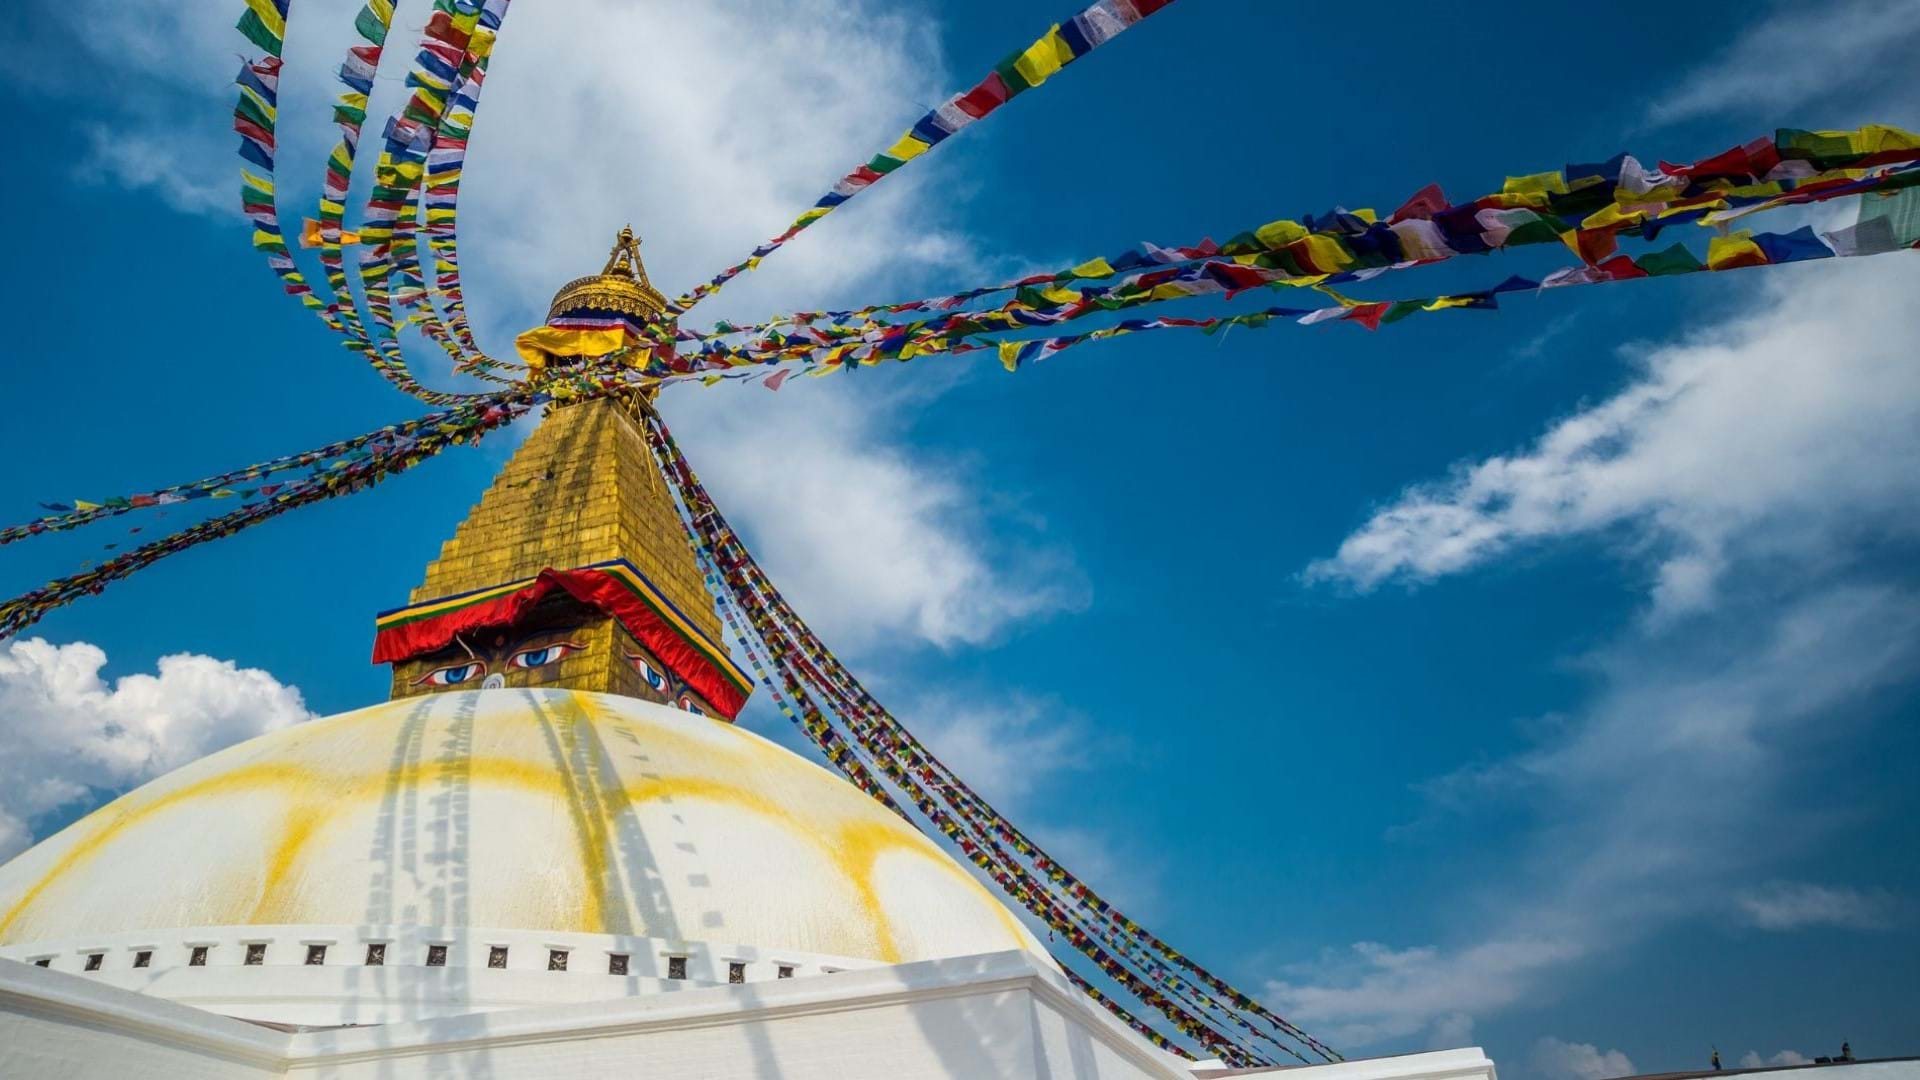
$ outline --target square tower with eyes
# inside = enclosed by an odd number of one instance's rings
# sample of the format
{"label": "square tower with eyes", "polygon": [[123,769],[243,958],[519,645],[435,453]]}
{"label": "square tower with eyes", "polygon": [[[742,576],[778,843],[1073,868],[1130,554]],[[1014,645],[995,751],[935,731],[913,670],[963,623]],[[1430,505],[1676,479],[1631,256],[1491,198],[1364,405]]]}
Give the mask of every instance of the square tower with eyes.
{"label": "square tower with eyes", "polygon": [[744,701],[750,683],[726,653],[717,615],[666,483],[657,471],[636,411],[648,407],[640,402],[603,399],[552,409],[442,548],[407,607],[380,615],[374,660],[392,665],[392,698],[447,691],[511,687],[563,688],[622,694],[730,720]]}

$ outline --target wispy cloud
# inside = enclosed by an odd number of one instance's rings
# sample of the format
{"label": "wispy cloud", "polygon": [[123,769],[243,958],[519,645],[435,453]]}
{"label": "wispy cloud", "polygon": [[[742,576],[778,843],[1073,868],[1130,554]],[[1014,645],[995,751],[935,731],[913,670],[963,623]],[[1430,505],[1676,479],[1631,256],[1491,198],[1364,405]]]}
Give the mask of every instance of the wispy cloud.
{"label": "wispy cloud", "polygon": [[1670,615],[1707,606],[1737,544],[1762,545],[1778,556],[1814,557],[1835,545],[1840,533],[1877,524],[1910,535],[1920,530],[1920,517],[1904,512],[1920,494],[1920,472],[1906,466],[1920,454],[1920,368],[1910,363],[1910,343],[1920,332],[1920,312],[1904,301],[1920,278],[1912,259],[1892,257],[1778,273],[1751,308],[1668,345],[1640,349],[1632,358],[1643,374],[1623,391],[1566,417],[1526,449],[1457,466],[1445,480],[1416,484],[1370,516],[1332,555],[1309,566],[1309,580],[1345,582],[1364,592],[1394,580],[1416,585],[1466,571],[1526,547],[1579,538],[1612,539],[1627,557],[1650,564],[1649,588],[1657,611]]}
{"label": "wispy cloud", "polygon": [[1446,480],[1416,485],[1373,515],[1310,575],[1367,590],[1391,581],[1429,582],[1536,548],[1603,541],[1643,575],[1657,617],[1638,620],[1574,663],[1595,689],[1573,709],[1529,725],[1530,748],[1428,781],[1428,816],[1402,838],[1422,842],[1491,817],[1521,823],[1520,848],[1498,895],[1458,898],[1474,914],[1445,942],[1358,945],[1275,979],[1275,995],[1301,1023],[1348,1035],[1352,1045],[1397,1038],[1436,1040],[1469,1019],[1549,997],[1569,969],[1603,953],[1615,954],[1680,921],[1860,926],[1881,914],[1875,896],[1840,885],[1746,888],[1815,848],[1842,814],[1864,812],[1831,786],[1806,782],[1833,746],[1871,733],[1883,696],[1920,679],[1920,592],[1905,567],[1919,543],[1920,375],[1905,343],[1920,335],[1920,315],[1906,302],[1919,276],[1909,259],[1827,267],[1770,281],[1746,303],[1678,342],[1640,350],[1638,377],[1615,395],[1574,412],[1525,449],[1457,467]]}
{"label": "wispy cloud", "polygon": [[1771,14],[1750,24],[1728,47],[1652,100],[1647,111],[1650,122],[1667,123],[1715,114],[1793,118],[1782,114],[1835,103],[1846,110],[1826,126],[1873,121],[1900,122],[1900,116],[1854,116],[1861,102],[1877,100],[1909,116],[1913,109],[1899,107],[1911,98],[1881,92],[1910,77],[1913,56],[1920,51],[1920,0],[1841,0],[1835,3],[1782,3]]}
{"label": "wispy cloud", "polygon": [[1773,881],[1761,886],[1741,891],[1734,898],[1734,904],[1741,918],[1750,925],[1763,930],[1786,931],[1822,926],[1869,930],[1885,928],[1893,923],[1896,905],[1893,896],[1883,891],[1871,891],[1791,881]]}

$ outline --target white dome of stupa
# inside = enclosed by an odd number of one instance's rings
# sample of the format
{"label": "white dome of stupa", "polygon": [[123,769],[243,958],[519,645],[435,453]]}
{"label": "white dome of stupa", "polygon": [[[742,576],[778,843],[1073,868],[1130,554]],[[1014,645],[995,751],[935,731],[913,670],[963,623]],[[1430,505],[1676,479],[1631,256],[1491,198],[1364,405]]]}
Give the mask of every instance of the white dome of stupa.
{"label": "white dome of stupa", "polygon": [[579,691],[508,689],[429,694],[302,724],[227,749],[137,788],[0,867],[0,955],[82,973],[249,1019],[308,1024],[385,1021],[557,1000],[576,1000],[1022,949],[1044,958],[1045,949],[969,872],[927,838],[832,773],[731,724],[631,698]]}

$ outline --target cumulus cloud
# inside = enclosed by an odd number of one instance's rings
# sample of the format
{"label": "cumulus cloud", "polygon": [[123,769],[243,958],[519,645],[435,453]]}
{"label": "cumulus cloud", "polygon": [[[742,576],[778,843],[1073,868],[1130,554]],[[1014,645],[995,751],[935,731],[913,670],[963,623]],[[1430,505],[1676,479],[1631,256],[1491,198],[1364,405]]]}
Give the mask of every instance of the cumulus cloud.
{"label": "cumulus cloud", "polygon": [[1737,1062],[1741,1068],[1787,1067],[1810,1064],[1812,1059],[1794,1050],[1786,1049],[1764,1058],[1756,1051],[1746,1051]]}
{"label": "cumulus cloud", "polygon": [[[1855,109],[1864,97],[1902,77],[1909,58],[1920,48],[1920,0],[1843,0],[1833,3],[1782,4],[1767,17],[1752,20],[1726,49],[1654,99],[1647,108],[1650,122],[1664,123],[1717,114],[1761,114],[1778,117],[1788,110],[1840,101]],[[1895,116],[1869,118],[1897,122]]]}
{"label": "cumulus cloud", "polygon": [[108,660],[101,648],[84,642],[57,645],[36,638],[11,642],[0,656],[0,715],[6,722],[7,753],[0,755],[0,860],[30,845],[32,821],[101,793],[123,790],[230,744],[311,718],[298,690],[278,682],[267,672],[204,656],[184,653],[160,657],[156,673],[125,675],[109,686],[101,673]]}
{"label": "cumulus cloud", "polygon": [[1670,615],[1709,606],[1736,544],[1746,543],[1780,559],[1814,559],[1849,534],[1886,526],[1911,535],[1920,521],[1900,511],[1920,494],[1920,471],[1893,463],[1913,461],[1920,445],[1920,368],[1911,363],[1911,342],[1920,338],[1920,310],[1906,301],[1920,277],[1910,259],[1897,255],[1881,261],[1807,268],[1770,279],[1758,304],[1675,343],[1637,350],[1638,377],[1627,388],[1556,423],[1530,447],[1459,466],[1445,479],[1417,484],[1372,514],[1333,554],[1307,568],[1309,580],[1345,582],[1363,591],[1391,582],[1421,583],[1464,572],[1521,549],[1577,538],[1608,538],[1649,565],[1648,586],[1656,613]]}
{"label": "cumulus cloud", "polygon": [[1616,1049],[1602,1052],[1593,1044],[1567,1042],[1551,1036],[1537,1039],[1530,1051],[1529,1062],[1535,1072],[1548,1080],[1603,1080],[1632,1075],[1637,1069],[1627,1055]]}
{"label": "cumulus cloud", "polygon": [[1734,898],[1736,909],[1744,922],[1762,930],[1785,931],[1824,926],[1866,930],[1881,929],[1891,925],[1895,906],[1893,897],[1888,893],[1789,881],[1774,881],[1759,887],[1740,892]]}

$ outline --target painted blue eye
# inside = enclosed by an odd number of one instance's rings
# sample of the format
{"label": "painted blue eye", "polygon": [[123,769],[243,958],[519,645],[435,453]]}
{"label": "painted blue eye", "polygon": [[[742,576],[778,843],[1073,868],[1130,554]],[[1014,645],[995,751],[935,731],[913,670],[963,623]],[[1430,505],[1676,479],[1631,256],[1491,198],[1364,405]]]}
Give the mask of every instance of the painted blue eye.
{"label": "painted blue eye", "polygon": [[444,667],[431,671],[415,680],[414,685],[445,686],[457,685],[475,679],[485,672],[487,666],[481,661],[470,661],[463,663]]}
{"label": "painted blue eye", "polygon": [[666,693],[668,688],[668,682],[664,674],[648,662],[646,658],[638,654],[628,653],[627,658],[634,667],[643,677],[649,686],[662,693]]}
{"label": "painted blue eye", "polygon": [[558,643],[521,651],[513,655],[508,662],[510,667],[518,669],[531,669],[546,666],[556,662],[568,655],[581,650],[584,646],[570,643]]}
{"label": "painted blue eye", "polygon": [[678,703],[681,709],[697,716],[705,717],[707,714],[693,702],[690,696],[682,696]]}

